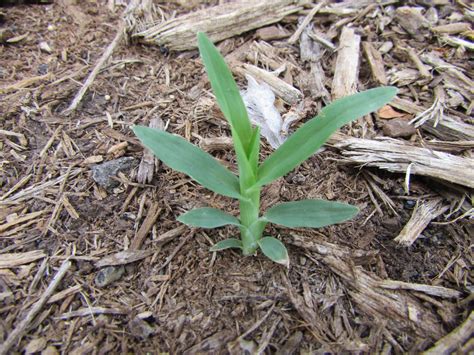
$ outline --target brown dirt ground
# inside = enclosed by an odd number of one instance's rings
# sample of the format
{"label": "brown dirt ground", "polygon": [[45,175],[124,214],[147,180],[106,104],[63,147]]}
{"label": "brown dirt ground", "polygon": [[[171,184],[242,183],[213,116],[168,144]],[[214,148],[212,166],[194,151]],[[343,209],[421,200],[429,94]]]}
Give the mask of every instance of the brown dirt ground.
{"label": "brown dirt ground", "polygon": [[[237,233],[232,229],[203,230],[185,228],[167,244],[158,242],[160,236],[181,226],[175,217],[195,206],[214,206],[237,215],[237,204],[207,191],[186,177],[161,164],[151,185],[135,185],[136,168],[125,173],[117,187],[107,192],[93,182],[89,165],[82,164],[86,157],[101,155],[106,161],[122,156],[141,158],[143,150],[128,127],[133,123],[147,124],[156,114],[169,124],[168,131],[185,136],[198,145],[199,137],[216,137],[230,134],[216,106],[206,106],[200,98],[209,98],[209,86],[196,51],[169,54],[157,47],[121,43],[77,110],[69,117],[62,114],[116,32],[120,10],[113,14],[102,1],[83,1],[74,16],[64,1],[44,6],[18,6],[3,8],[2,27],[8,27],[16,35],[29,34],[16,44],[0,45],[0,83],[1,88],[38,75],[50,75],[28,87],[0,94],[1,129],[24,134],[28,142],[24,148],[12,145],[19,143],[16,137],[0,135],[1,159],[0,191],[2,196],[23,178],[32,175],[18,191],[72,173],[62,184],[54,184],[23,200],[1,206],[0,223],[5,224],[9,215],[45,211],[34,222],[0,238],[0,254],[43,250],[48,257],[45,269],[41,269],[42,260],[0,270],[0,343],[5,340],[44,291],[64,259],[72,255],[73,264],[55,292],[78,286],[76,291],[44,307],[12,349],[19,354],[27,346],[65,353],[122,353],[243,352],[246,347],[251,354],[262,344],[265,352],[297,353],[351,352],[417,352],[428,348],[468,317],[471,284],[472,225],[462,219],[450,224],[431,224],[411,248],[401,247],[393,240],[410,217],[415,200],[436,193],[440,185],[426,178],[412,177],[410,196],[403,192],[404,176],[365,168],[379,178],[379,187],[394,201],[397,214],[381,203],[382,214],[375,213],[362,170],[342,163],[338,151],[330,147],[309,159],[291,174],[264,189],[263,205],[304,198],[324,198],[356,204],[362,212],[351,222],[318,230],[268,228],[268,234],[281,237],[288,245],[292,265],[288,271],[260,256],[244,258],[231,250],[214,255],[207,250],[213,242]],[[423,312],[418,319],[398,317],[364,304],[352,275],[343,276],[330,257],[353,270],[360,270],[374,278],[442,286],[463,292],[460,298],[440,298],[413,291],[385,290],[387,297],[410,300]],[[152,251],[151,256],[126,266],[123,278],[101,289],[93,283],[98,270],[93,264],[104,256],[128,249],[153,203],[159,205],[159,214],[141,249]],[[413,41],[409,35],[389,31],[377,39],[369,18],[357,24],[364,38],[374,41],[395,37],[400,41]],[[287,46],[282,39],[278,44],[284,60],[294,61],[304,71],[297,46]],[[322,244],[332,243],[326,256],[295,242],[294,235]],[[67,313],[97,306],[120,313],[71,316]],[[375,87],[364,60],[360,72],[361,87]],[[232,165],[235,161],[232,149],[212,153]],[[252,32],[229,41],[231,49],[256,35]],[[111,146],[128,141],[128,146],[112,155],[107,153]],[[163,9],[183,13],[193,9],[167,4]],[[329,52],[324,62],[329,74],[336,57]],[[387,54],[387,66],[409,65]],[[283,24],[292,33],[296,28],[296,16]],[[51,54],[38,49],[41,40],[51,45]],[[324,29],[331,21],[316,17],[315,24]],[[421,89],[415,84],[401,90],[406,95]],[[469,72],[466,54],[457,60]],[[426,317],[433,319],[434,329],[418,325],[428,322]],[[57,202],[65,195],[72,208]],[[108,125],[106,112],[113,116],[113,129]],[[381,134],[376,120],[372,133]],[[316,113],[319,101],[305,119]],[[360,258],[350,256],[358,250],[362,253]],[[431,91],[424,92],[425,98],[433,97]],[[264,143],[263,155],[271,149]],[[347,253],[336,258],[336,250]],[[412,46],[424,46],[419,42],[411,42]],[[427,45],[437,47],[435,39]]]}

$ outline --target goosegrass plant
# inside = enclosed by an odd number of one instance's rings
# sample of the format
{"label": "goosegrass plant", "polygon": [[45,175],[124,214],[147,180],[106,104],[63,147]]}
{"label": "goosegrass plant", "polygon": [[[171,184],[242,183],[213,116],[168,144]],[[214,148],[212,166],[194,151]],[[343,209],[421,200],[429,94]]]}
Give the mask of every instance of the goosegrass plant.
{"label": "goosegrass plant", "polygon": [[212,228],[233,225],[240,229],[240,238],[230,238],[218,242],[211,247],[210,251],[218,251],[230,248],[240,249],[244,255],[254,255],[259,248],[270,260],[289,266],[289,259],[287,250],[281,241],[271,236],[264,236],[264,229],[269,222],[286,227],[304,227],[317,228],[343,222],[352,218],[358,213],[357,207],[345,203],[328,201],[319,199],[309,199],[282,203],[270,208],[262,216],[260,209],[260,197],[262,187],[283,176],[299,165],[318,150],[336,130],[349,122],[372,112],[383,106],[395,96],[397,90],[393,87],[382,87],[369,90],[337,100],[323,109],[319,114],[301,126],[279,147],[260,164],[260,131],[258,127],[252,127],[242,97],[229,69],[218,50],[204,33],[198,33],[198,45],[200,54],[218,104],[229,124],[233,140],[238,166],[238,176],[219,163],[215,158],[181,137],[164,131],[142,126],[134,126],[132,129],[141,142],[169,167],[186,174],[206,188],[216,193],[239,200],[240,218],[217,209],[208,207],[194,209],[179,216],[178,220],[193,227]]}

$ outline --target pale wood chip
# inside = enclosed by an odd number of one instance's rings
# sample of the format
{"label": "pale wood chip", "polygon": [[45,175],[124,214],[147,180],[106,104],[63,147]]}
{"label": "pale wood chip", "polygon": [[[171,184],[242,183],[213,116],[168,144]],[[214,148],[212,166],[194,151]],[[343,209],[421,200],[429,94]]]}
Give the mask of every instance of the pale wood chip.
{"label": "pale wood chip", "polygon": [[0,225],[0,233],[4,232],[15,225],[30,221],[36,219],[47,212],[48,211],[44,210],[42,211],[38,211],[29,213],[21,217],[17,218],[10,222]]}
{"label": "pale wood chip", "polygon": [[[137,174],[137,182],[143,184],[150,183],[153,179],[155,168],[155,162],[157,161],[152,151],[148,149],[144,149],[143,156],[140,162]],[[150,120],[149,127],[157,129],[164,130],[165,125],[160,117],[156,117]]]}
{"label": "pale wood chip", "polygon": [[71,287],[70,287],[63,290],[53,295],[47,302],[47,304],[51,304],[61,300],[79,292],[82,291],[82,285],[76,285]]}
{"label": "pale wood chip", "polygon": [[342,154],[346,157],[347,161],[359,164],[365,166],[371,166],[386,170],[393,172],[404,173],[427,176],[440,179],[472,188],[474,188],[474,159],[469,157],[462,157],[425,148],[418,147],[406,142],[387,138],[376,140],[362,139],[341,135],[334,135],[329,141],[333,143],[338,148],[342,150]]}
{"label": "pale wood chip", "polygon": [[418,201],[410,219],[400,233],[394,240],[399,243],[405,246],[409,246],[412,245],[431,221],[443,213],[446,212],[449,206],[443,204],[443,198],[437,198],[429,201]]}
{"label": "pale wood chip", "polygon": [[236,73],[245,76],[245,74],[249,74],[253,77],[258,81],[264,82],[270,86],[275,95],[279,97],[291,105],[294,105],[298,103],[303,99],[303,95],[300,90],[287,83],[273,74],[267,71],[250,64],[243,64],[240,66],[236,66],[232,68]]}
{"label": "pale wood chip", "polygon": [[212,41],[216,42],[262,27],[278,22],[286,16],[302,9],[302,4],[308,2],[303,0],[263,0],[255,2],[251,1],[241,2],[225,3],[193,12],[162,22],[154,21],[146,22],[138,33],[134,33],[133,37],[137,38],[142,42],[166,47],[172,50],[180,51],[197,48],[196,33],[200,31],[205,32]]}
{"label": "pale wood chip", "polygon": [[383,59],[381,53],[369,42],[363,42],[362,45],[363,45],[364,53],[369,63],[372,74],[377,83],[383,85],[387,85],[388,83],[387,75],[386,74]]}
{"label": "pale wood chip", "polygon": [[110,255],[106,256],[95,262],[95,267],[100,268],[107,266],[114,266],[123,265],[135,262],[143,259],[153,254],[155,252],[151,250],[126,250]]}
{"label": "pale wood chip", "polygon": [[14,253],[0,254],[0,268],[9,268],[16,267],[22,265],[31,263],[39,259],[46,257],[45,251],[41,250],[36,250],[27,252],[19,253]]}
{"label": "pale wood chip", "polygon": [[93,315],[107,314],[116,315],[121,315],[126,314],[130,311],[123,309],[116,308],[94,307],[89,307],[85,308],[82,308],[75,311],[68,312],[64,313],[58,317],[55,318],[63,320],[78,317],[83,317]]}
{"label": "pale wood chip", "polygon": [[379,287],[395,290],[397,289],[414,290],[412,291],[422,292],[434,296],[445,298],[459,298],[462,296],[462,292],[444,287],[440,286],[435,286],[423,284],[412,283],[400,281],[392,280],[384,280],[379,283]]}
{"label": "pale wood chip", "polygon": [[334,100],[356,93],[357,90],[359,67],[360,36],[355,33],[354,29],[345,26],[342,30],[339,41],[338,52],[335,68],[331,94]]}

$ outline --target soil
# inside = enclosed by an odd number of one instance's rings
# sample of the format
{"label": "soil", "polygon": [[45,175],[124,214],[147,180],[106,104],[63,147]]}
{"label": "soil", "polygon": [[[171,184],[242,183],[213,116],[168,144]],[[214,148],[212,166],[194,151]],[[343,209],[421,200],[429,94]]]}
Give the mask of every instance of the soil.
{"label": "soil", "polygon": [[[210,87],[197,51],[171,52],[163,48],[132,42],[120,43],[75,112],[64,113],[102,53],[116,35],[123,7],[107,8],[107,1],[61,1],[46,5],[20,5],[1,8],[1,28],[7,28],[16,36],[27,35],[17,42],[0,44],[0,129],[25,135],[26,145],[16,136],[1,133],[0,228],[10,221],[35,212],[42,212],[31,221],[0,229],[0,256],[42,250],[45,257],[0,269],[0,343],[5,341],[44,293],[66,258],[73,263],[57,287],[58,299],[44,305],[10,349],[11,353],[30,352],[59,353],[263,353],[418,352],[429,348],[468,318],[472,296],[472,223],[455,209],[462,197],[456,189],[432,179],[412,176],[409,195],[404,190],[405,176],[344,163],[339,151],[330,145],[283,178],[263,189],[262,209],[276,203],[307,198],[320,198],[347,202],[358,206],[361,212],[350,222],[315,230],[268,227],[266,233],[280,238],[288,247],[291,263],[289,270],[261,256],[243,257],[235,251],[209,253],[212,243],[237,234],[231,227],[210,230],[183,228],[175,218],[194,207],[213,206],[238,216],[238,203],[208,191],[184,175],[158,163],[151,183],[136,183],[137,169],[144,150],[129,128],[133,124],[147,124],[156,116],[167,125],[167,129],[199,145],[203,138],[230,136],[230,131],[210,93]],[[411,247],[403,247],[394,240],[413,213],[416,202],[430,196],[438,196],[440,189],[456,196],[449,217],[440,216],[426,228]],[[96,265],[107,256],[130,249],[139,234],[145,233],[138,249],[149,252],[143,259],[125,264],[121,278],[103,287],[97,287],[95,280],[101,269]],[[365,40],[380,43],[389,38],[416,48],[439,49],[437,39],[431,38],[425,43],[391,27],[375,32],[375,23],[368,15],[354,25]],[[115,177],[115,186],[106,189],[94,182],[88,158],[99,156],[106,162],[122,157],[136,157],[136,164]],[[378,282],[386,279],[448,288],[459,292],[459,297],[440,297],[408,289],[382,289],[368,282],[368,289],[361,286],[359,275],[367,275]],[[299,58],[298,45],[290,45],[282,39],[269,42],[280,49],[281,60],[297,64],[292,77],[309,69]],[[167,15],[175,11],[177,15],[214,5],[218,2],[192,2],[183,7],[179,2],[159,3]],[[370,195],[366,176],[376,176],[375,182],[394,204],[392,208]],[[359,77],[360,89],[377,86],[363,57]],[[414,82],[400,89],[406,97],[423,89],[423,99],[433,101],[433,91]],[[385,306],[370,302],[383,298],[417,309],[417,316],[403,310],[395,316],[392,303]],[[217,158],[235,170],[234,150],[226,148],[211,152]],[[225,41],[229,52],[257,35],[252,31]],[[411,67],[411,63],[389,53],[383,57],[388,68]],[[470,52],[457,52],[456,61],[472,79]],[[323,103],[318,97],[295,128],[316,114]],[[329,78],[338,52],[326,52],[323,63]],[[369,127],[372,136],[383,135],[380,117],[372,116]],[[338,19],[322,15],[313,21],[323,31]],[[281,25],[291,34],[297,27],[297,15],[289,16]],[[438,13],[449,10],[462,12],[461,4],[437,6]],[[16,200],[7,199],[33,186],[34,192]],[[356,126],[343,128],[346,133],[357,136],[362,132]],[[30,84],[6,90],[1,89],[30,78]],[[262,159],[273,149],[263,140]],[[465,118],[466,110],[461,106],[450,109]],[[293,84],[312,97],[297,80]],[[47,43],[51,50],[40,49],[41,41]],[[456,49],[445,47],[441,50],[455,54]],[[245,87],[244,78],[238,78],[240,86]],[[330,90],[331,80],[324,84]]]}

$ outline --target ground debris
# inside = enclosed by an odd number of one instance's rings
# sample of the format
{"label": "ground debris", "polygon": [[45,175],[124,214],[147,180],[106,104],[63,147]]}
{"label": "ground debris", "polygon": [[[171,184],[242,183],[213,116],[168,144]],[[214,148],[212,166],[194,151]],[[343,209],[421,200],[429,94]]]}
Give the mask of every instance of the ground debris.
{"label": "ground debris", "polygon": [[136,159],[132,157],[124,157],[117,159],[98,164],[91,167],[92,173],[92,177],[95,182],[102,187],[106,189],[111,189],[119,184],[116,180],[112,179],[117,175],[118,172],[122,172],[128,170],[136,164]]}

